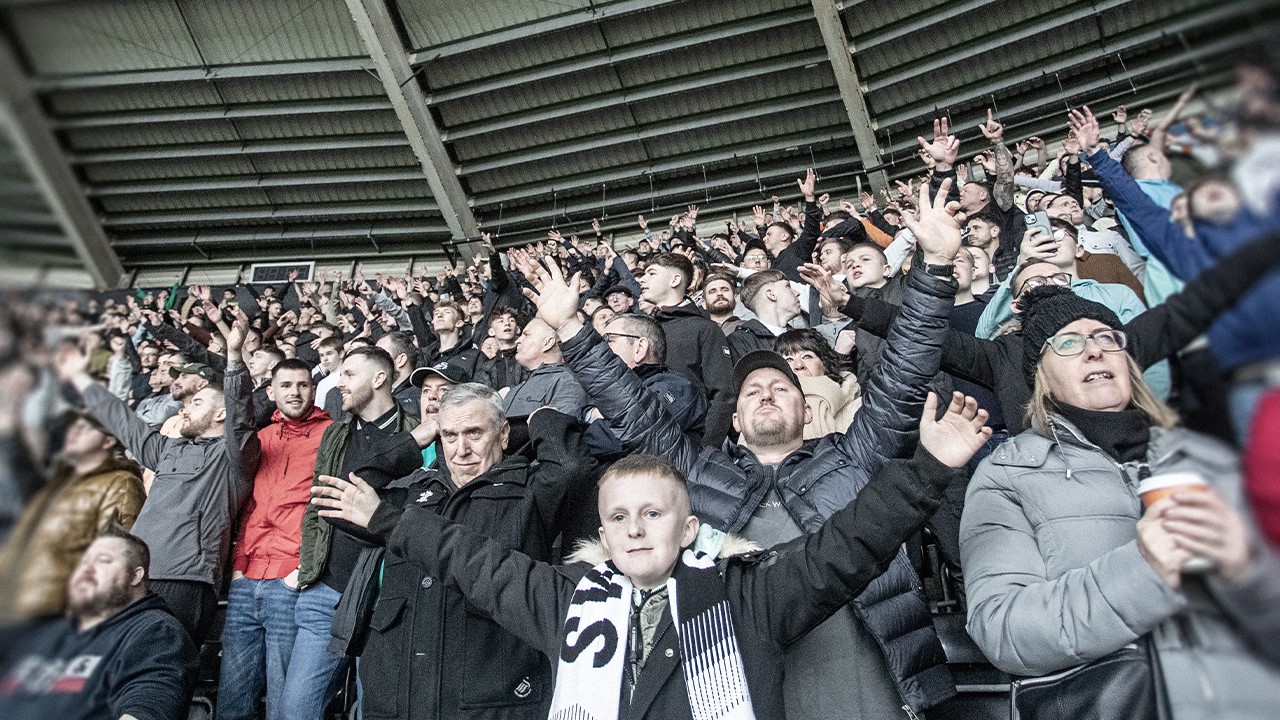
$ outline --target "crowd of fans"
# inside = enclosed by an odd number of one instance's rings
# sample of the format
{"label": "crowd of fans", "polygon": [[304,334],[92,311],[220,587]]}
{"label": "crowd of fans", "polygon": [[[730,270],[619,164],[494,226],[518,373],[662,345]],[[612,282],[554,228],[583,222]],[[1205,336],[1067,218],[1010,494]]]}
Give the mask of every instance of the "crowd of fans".
{"label": "crowd of fans", "polygon": [[[430,276],[329,274],[303,281],[7,298],[0,328],[0,646],[0,716],[182,718],[196,686],[200,647],[219,646],[217,718],[322,718],[351,670],[358,683],[344,700],[365,718],[924,717],[957,693],[923,585],[922,536],[960,596],[969,635],[993,666],[1014,677],[1015,704],[1026,717],[1267,718],[1280,704],[1280,272],[1280,76],[1242,65],[1234,106],[1183,119],[1193,86],[1166,115],[1081,107],[1064,116],[1065,138],[1015,140],[990,111],[969,148],[942,117],[919,143],[925,173],[877,193],[832,200],[811,169],[790,196],[751,209],[742,223],[704,224],[695,204],[656,229],[642,216],[632,239],[586,232],[500,249],[487,235],[475,260]],[[1155,502],[1145,489],[1156,479],[1183,488]]]}

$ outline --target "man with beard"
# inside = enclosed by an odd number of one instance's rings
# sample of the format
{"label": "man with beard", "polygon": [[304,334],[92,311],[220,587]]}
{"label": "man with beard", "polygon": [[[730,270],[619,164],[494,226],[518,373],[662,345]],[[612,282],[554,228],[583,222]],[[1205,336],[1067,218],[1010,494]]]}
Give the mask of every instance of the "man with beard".
{"label": "man with beard", "polygon": [[[310,677],[299,679],[314,691],[309,696],[291,698],[290,717],[317,718],[335,695],[348,655],[359,655],[377,591],[378,570],[382,555],[381,548],[366,532],[347,523],[322,521],[311,504],[303,514],[295,617],[298,628],[290,663],[305,663]],[[380,490],[422,466],[421,449],[430,439],[417,439],[411,431],[418,427],[418,418],[407,414],[391,395],[395,370],[388,352],[373,346],[356,346],[347,353],[338,372],[337,389],[341,395],[343,415],[323,432],[314,464],[315,474],[345,477],[355,473]]]}
{"label": "man with beard", "polygon": [[[173,381],[170,387],[170,396],[186,407],[197,393],[218,380],[218,374],[211,366],[197,362],[191,362],[183,365],[169,368],[168,372]],[[166,437],[177,438],[181,436],[181,420],[176,413],[161,424],[159,432]]]}
{"label": "man with beard", "polygon": [[[314,656],[293,650],[300,630],[297,616],[298,582],[301,528],[321,437],[332,421],[324,410],[315,406],[315,385],[308,364],[295,358],[279,361],[271,371],[268,393],[276,408],[269,424],[257,433],[262,455],[241,524],[233,558],[233,571],[222,638],[221,683],[237,690],[220,694],[216,717],[225,720],[257,718],[258,700],[266,686],[266,718],[290,718],[290,708],[313,705],[326,689],[314,681],[316,671],[306,663]],[[228,375],[246,381],[241,349],[235,337],[228,339]],[[323,627],[314,629],[327,636],[328,626]]]}
{"label": "man with beard", "polygon": [[[249,405],[251,388],[244,372],[228,378],[225,390],[211,383],[193,394],[178,415],[179,438],[166,437],[146,424],[86,372],[88,358],[73,347],[64,347],[57,356],[56,367],[59,377],[79,390],[91,415],[117,438],[143,466],[155,470],[155,479],[132,531],[155,550],[151,588],[167,602],[197,644],[204,640],[218,607],[215,586],[222,581],[229,551],[233,523],[249,491],[247,479],[253,477],[258,464],[259,444]],[[230,331],[229,343],[242,344],[248,321],[241,315]]]}
{"label": "man with beard", "polygon": [[108,525],[83,554],[66,588],[68,615],[23,628],[12,638],[0,643],[0,717],[18,720],[53,718],[60,720],[95,720],[102,717],[141,720],[178,720],[186,715],[198,668],[196,647],[160,597],[148,591],[149,554],[147,544],[116,525]]}
{"label": "man with beard", "polygon": [[716,272],[708,276],[703,289],[706,310],[710,319],[717,324],[726,336],[732,333],[742,321],[734,312],[737,306],[736,288],[735,278],[728,273]]}

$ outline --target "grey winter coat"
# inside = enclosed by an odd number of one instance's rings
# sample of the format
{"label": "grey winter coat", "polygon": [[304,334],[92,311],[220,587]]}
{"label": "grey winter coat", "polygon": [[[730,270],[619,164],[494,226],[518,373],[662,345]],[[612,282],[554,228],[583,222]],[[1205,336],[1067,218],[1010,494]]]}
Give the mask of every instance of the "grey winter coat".
{"label": "grey winter coat", "polygon": [[[561,345],[567,363],[581,382],[591,402],[622,431],[618,434],[627,451],[654,453],[668,458],[688,476],[694,512],[706,523],[726,532],[739,532],[773,487],[792,516],[805,533],[815,533],[824,520],[853,500],[864,485],[893,458],[910,452],[930,378],[939,370],[940,349],[956,287],[954,281],[929,275],[917,267],[908,277],[903,309],[890,333],[884,360],[864,389],[864,403],[848,433],[807,441],[775,469],[762,466],[751,451],[737,444],[726,451],[702,447],[687,439],[659,402],[589,326]],[[852,604],[853,612],[880,645],[901,696],[915,710],[931,707],[955,692],[916,574],[903,551]]]}
{"label": "grey winter coat", "polygon": [[1030,429],[1003,444],[979,466],[969,486],[961,526],[961,552],[969,604],[968,631],[994,665],[1016,675],[1045,675],[1101,658],[1147,634],[1153,638],[1175,720],[1210,718],[1273,718],[1280,701],[1280,564],[1258,542],[1259,556],[1246,575],[1233,585],[1216,576],[1185,577],[1180,592],[1165,584],[1138,551],[1136,524],[1143,512],[1136,491],[1139,475],[1189,471],[1203,475],[1237,508],[1243,504],[1237,458],[1231,449],[1208,437],[1180,429],[1153,429],[1145,460],[1119,465],[1065,420],[1054,415],[1052,439]]}

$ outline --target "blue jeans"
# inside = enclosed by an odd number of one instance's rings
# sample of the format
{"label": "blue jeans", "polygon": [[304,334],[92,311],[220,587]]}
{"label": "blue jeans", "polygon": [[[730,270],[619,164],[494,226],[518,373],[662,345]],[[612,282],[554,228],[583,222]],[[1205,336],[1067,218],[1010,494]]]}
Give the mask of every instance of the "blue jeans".
{"label": "blue jeans", "polygon": [[333,615],[341,596],[339,592],[323,584],[318,583],[298,593],[295,609],[295,622],[297,630],[281,700],[282,706],[282,718],[289,720],[320,720],[327,706],[337,694],[348,660],[347,656],[333,653],[328,650]]}
{"label": "blue jeans", "polygon": [[257,718],[257,705],[265,684],[267,694],[266,717],[271,720],[285,717],[281,701],[297,632],[295,608],[300,592],[286,586],[282,580],[261,580],[241,578],[231,582],[226,620],[223,632],[219,695],[216,710],[217,720],[253,720]]}

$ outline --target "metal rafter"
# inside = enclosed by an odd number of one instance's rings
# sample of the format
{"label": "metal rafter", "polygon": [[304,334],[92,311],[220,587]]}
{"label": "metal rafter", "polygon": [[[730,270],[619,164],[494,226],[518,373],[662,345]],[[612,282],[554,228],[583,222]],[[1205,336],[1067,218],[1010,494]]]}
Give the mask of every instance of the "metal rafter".
{"label": "metal rafter", "polygon": [[79,165],[120,162],[259,154],[267,154],[404,147],[408,144],[403,133],[380,133],[354,136],[329,136],[232,142],[219,142],[165,145],[82,151],[71,154],[72,162]]}
{"label": "metal rafter", "polygon": [[285,228],[252,228],[247,230],[192,233],[188,232],[150,233],[134,237],[122,236],[116,240],[117,246],[123,250],[172,246],[189,246],[195,244],[202,246],[235,245],[245,243],[323,240],[358,238],[420,237],[424,235],[447,235],[450,229],[442,223],[406,222],[402,221],[397,223],[371,224],[327,224],[323,226],[309,226]]}
{"label": "metal rafter", "polygon": [[318,101],[284,102],[272,102],[237,105],[225,105],[85,114],[60,117],[53,121],[54,127],[60,130],[66,130],[148,124],[247,118],[348,113],[391,110],[391,106],[386,97],[368,98],[347,98]]}
{"label": "metal rafter", "polygon": [[[875,130],[875,125],[866,101],[865,95],[852,54],[848,38],[841,15],[835,0],[810,0],[837,83],[842,101],[851,126],[858,151],[864,167],[875,167],[881,165],[881,153]],[[872,186],[877,188],[887,186],[887,178],[883,172],[873,173],[870,179]]]}
{"label": "metal rafter", "polygon": [[43,193],[57,221],[95,285],[102,288],[116,287],[124,270],[53,133],[14,49],[6,37],[0,36],[0,124],[9,126],[17,154],[23,161],[28,173]]}
{"label": "metal rafter", "polygon": [[50,75],[33,78],[32,84],[36,91],[43,93],[58,91],[183,82],[209,81],[222,79],[276,77],[290,75],[372,71],[375,65],[368,57],[258,63],[203,67],[66,75]]}
{"label": "metal rafter", "polygon": [[373,60],[380,78],[445,220],[456,239],[480,236],[479,227],[435,121],[430,112],[424,93],[415,76],[386,0],[346,0],[359,33]]}

